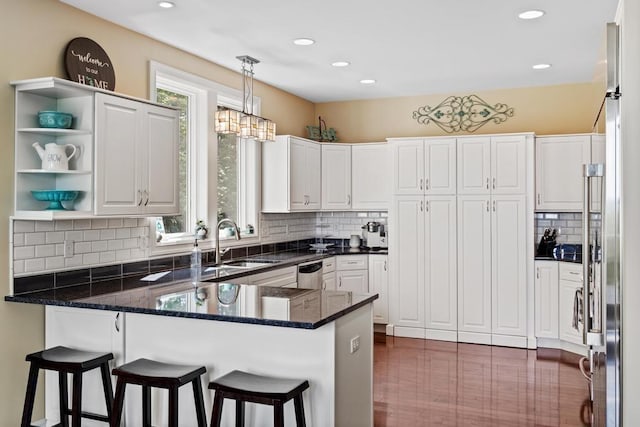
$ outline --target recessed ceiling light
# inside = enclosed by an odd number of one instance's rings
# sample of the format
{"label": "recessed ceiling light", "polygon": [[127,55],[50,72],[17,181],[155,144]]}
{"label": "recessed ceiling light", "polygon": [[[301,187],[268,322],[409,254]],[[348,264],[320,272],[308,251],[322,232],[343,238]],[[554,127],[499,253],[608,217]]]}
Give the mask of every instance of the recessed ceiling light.
{"label": "recessed ceiling light", "polygon": [[551,68],[551,64],[544,63],[540,63],[540,64],[533,65],[532,68],[538,70]]}
{"label": "recessed ceiling light", "polygon": [[159,1],[158,4],[159,7],[164,8],[171,8],[175,7],[175,3],[174,3],[170,1]]}
{"label": "recessed ceiling light", "polygon": [[372,79],[362,79],[364,80],[360,80],[361,85],[362,84],[369,85],[376,83],[376,80]]}
{"label": "recessed ceiling light", "polygon": [[528,10],[518,14],[519,19],[527,20],[536,19],[542,17],[545,13],[544,11],[540,10]]}
{"label": "recessed ceiling light", "polygon": [[350,62],[346,61],[337,61],[330,64],[334,67],[346,67],[350,65]]}
{"label": "recessed ceiling light", "polygon": [[302,46],[306,46],[314,44],[316,42],[312,39],[308,38],[298,38],[293,41],[294,44]]}

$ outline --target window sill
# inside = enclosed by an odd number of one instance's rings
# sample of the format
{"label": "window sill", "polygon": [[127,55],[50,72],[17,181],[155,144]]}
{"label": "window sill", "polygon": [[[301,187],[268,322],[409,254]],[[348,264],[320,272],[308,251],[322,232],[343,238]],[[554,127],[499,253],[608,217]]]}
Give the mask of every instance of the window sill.
{"label": "window sill", "polygon": [[[173,255],[183,253],[190,251],[193,246],[194,240],[194,235],[184,235],[173,239],[163,240],[157,242],[153,241],[150,251],[150,256],[167,255]],[[239,247],[255,245],[260,243],[259,237],[255,234],[242,235],[239,241],[232,237],[220,237],[220,244],[221,248],[228,247]],[[199,247],[203,250],[215,249],[215,239],[209,238],[197,240]]]}

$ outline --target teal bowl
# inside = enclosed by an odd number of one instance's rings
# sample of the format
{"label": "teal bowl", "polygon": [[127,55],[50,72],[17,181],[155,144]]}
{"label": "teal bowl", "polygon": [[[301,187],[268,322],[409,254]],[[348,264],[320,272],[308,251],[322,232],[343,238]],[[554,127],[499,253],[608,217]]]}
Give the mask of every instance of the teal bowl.
{"label": "teal bowl", "polygon": [[66,210],[61,202],[64,201],[72,201],[76,199],[80,191],[56,190],[32,190],[31,193],[34,198],[39,201],[45,201],[50,202],[48,207],[44,210]]}
{"label": "teal bowl", "polygon": [[73,117],[71,114],[55,111],[39,111],[38,114],[38,122],[40,127],[46,128],[50,128],[67,129],[71,127]]}

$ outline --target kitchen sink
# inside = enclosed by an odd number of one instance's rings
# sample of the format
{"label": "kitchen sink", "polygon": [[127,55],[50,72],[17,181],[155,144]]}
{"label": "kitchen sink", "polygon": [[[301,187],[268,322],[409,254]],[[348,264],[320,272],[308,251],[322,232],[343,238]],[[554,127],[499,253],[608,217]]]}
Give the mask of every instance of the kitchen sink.
{"label": "kitchen sink", "polygon": [[228,262],[223,265],[224,266],[235,268],[250,268],[263,267],[272,264],[271,262],[263,261],[262,260],[258,261],[240,260]]}

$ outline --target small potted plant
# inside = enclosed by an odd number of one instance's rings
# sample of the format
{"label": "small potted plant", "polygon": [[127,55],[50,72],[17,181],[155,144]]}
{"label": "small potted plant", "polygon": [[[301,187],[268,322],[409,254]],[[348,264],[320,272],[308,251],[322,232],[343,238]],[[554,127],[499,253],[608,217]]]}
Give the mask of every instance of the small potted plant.
{"label": "small potted plant", "polygon": [[209,230],[204,221],[202,220],[197,220],[194,232],[196,239],[200,239],[201,240],[207,238]]}

